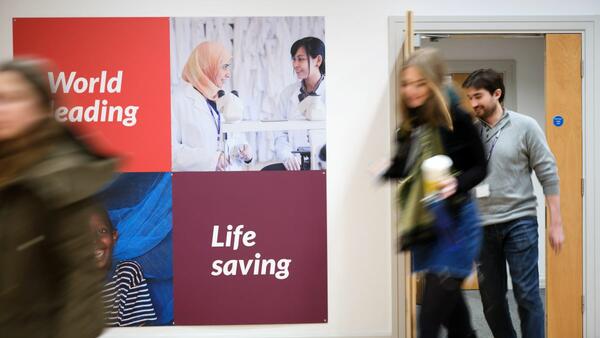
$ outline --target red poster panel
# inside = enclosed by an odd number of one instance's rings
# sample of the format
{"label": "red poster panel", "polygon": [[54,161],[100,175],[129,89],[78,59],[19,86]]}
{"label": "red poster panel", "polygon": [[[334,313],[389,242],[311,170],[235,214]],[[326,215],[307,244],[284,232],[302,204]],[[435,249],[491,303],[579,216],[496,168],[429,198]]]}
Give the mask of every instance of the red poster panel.
{"label": "red poster panel", "polygon": [[237,324],[327,323],[326,175],[324,171],[304,171],[298,172],[269,171],[265,172],[203,172],[173,173],[173,214],[174,316],[176,325]]}
{"label": "red poster panel", "polygon": [[55,102],[54,113],[57,120],[70,123],[87,136],[99,151],[120,156],[122,160],[121,170],[137,172],[170,171],[170,101],[169,18],[14,18],[13,26],[14,56],[36,56],[48,59],[56,65],[48,73],[49,83],[60,99]]}

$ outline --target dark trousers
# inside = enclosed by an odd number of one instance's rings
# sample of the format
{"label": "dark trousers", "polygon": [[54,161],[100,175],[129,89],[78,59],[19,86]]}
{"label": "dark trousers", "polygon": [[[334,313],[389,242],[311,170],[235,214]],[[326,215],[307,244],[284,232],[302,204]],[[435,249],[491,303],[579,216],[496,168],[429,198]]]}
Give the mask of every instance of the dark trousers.
{"label": "dark trousers", "polygon": [[544,323],[545,315],[539,291],[538,254],[538,225],[536,217],[524,217],[513,221],[484,227],[484,239],[478,266],[478,275],[480,291],[485,317],[495,338],[513,338],[517,337],[510,315],[507,299],[507,278],[506,263],[508,263],[512,280],[514,294],[518,307],[522,336],[526,338],[541,338],[545,337]]}
{"label": "dark trousers", "polygon": [[419,320],[419,338],[438,338],[441,324],[448,330],[448,338],[467,338],[476,337],[471,325],[470,314],[462,293],[461,286],[463,278],[457,278],[445,277],[431,273],[427,273],[425,277],[425,286]]}

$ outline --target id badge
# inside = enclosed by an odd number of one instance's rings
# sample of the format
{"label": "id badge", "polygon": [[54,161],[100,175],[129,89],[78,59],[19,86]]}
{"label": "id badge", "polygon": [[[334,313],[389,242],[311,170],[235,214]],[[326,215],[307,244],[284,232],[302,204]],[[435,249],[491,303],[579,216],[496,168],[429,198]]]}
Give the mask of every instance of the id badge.
{"label": "id badge", "polygon": [[481,184],[475,187],[475,197],[478,198],[482,198],[489,197],[490,195],[490,189],[489,184]]}

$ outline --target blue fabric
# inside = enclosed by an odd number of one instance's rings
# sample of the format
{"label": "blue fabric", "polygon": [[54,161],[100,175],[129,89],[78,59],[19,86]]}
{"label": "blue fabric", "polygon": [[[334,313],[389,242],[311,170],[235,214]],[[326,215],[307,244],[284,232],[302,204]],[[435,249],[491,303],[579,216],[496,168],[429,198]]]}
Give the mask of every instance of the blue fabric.
{"label": "blue fabric", "polygon": [[[172,215],[171,178],[169,173],[128,173],[122,175],[115,183],[115,200],[110,202],[113,198],[110,187],[107,193],[110,197],[107,202],[107,206],[111,220],[118,232],[119,237],[113,253],[113,259],[117,261],[135,258],[144,254],[159,244],[172,229]],[[126,182],[125,187],[117,186],[122,182]],[[115,201],[121,202],[119,206]]]}
{"label": "blue fabric", "polygon": [[448,210],[446,206],[446,201],[442,199],[438,198],[433,198],[430,202],[426,204],[426,208],[431,212],[435,219],[434,228],[439,236],[442,236],[442,239],[447,241],[450,246],[456,245],[453,239],[453,233],[454,221],[452,216]]}
{"label": "blue fabric", "polygon": [[144,274],[150,287],[151,298],[157,313],[157,320],[150,325],[170,325],[173,321],[173,285],[172,280],[173,276],[172,265],[172,234],[170,231],[161,243],[145,254],[134,259],[144,267]]}
{"label": "blue fabric", "polygon": [[512,280],[514,294],[517,303],[523,337],[540,338],[545,337],[544,318],[544,310],[539,291],[538,252],[538,225],[536,217],[524,217],[509,222],[485,226],[483,245],[478,264],[478,270],[479,286],[486,320],[495,337],[517,338],[517,336],[511,320],[506,296],[507,290],[507,282],[506,261],[508,263]]}
{"label": "blue fabric", "polygon": [[441,224],[437,224],[439,233],[435,240],[426,244],[413,246],[413,271],[425,271],[456,278],[466,278],[472,271],[474,262],[480,250],[482,233],[478,213],[475,203],[469,199],[460,206],[455,220],[450,221],[451,217],[446,211],[444,199],[433,205],[431,210],[436,217],[441,218]]}
{"label": "blue fabric", "polygon": [[118,238],[113,253],[113,262],[118,262],[124,260],[135,260],[141,265],[149,286],[152,299],[158,318],[154,325],[172,324],[173,319],[172,264],[172,186],[170,173],[124,173],[114,182],[102,192],[101,196],[108,211],[110,219],[118,233]]}
{"label": "blue fabric", "polygon": [[149,288],[153,304],[154,304],[157,315],[157,320],[149,324],[151,325],[173,325],[173,321],[174,317],[173,312],[173,283],[171,278],[166,280],[149,280]]}
{"label": "blue fabric", "polygon": [[134,260],[141,264],[144,268],[144,274],[146,278],[155,279],[165,279],[173,277],[172,264],[172,232],[169,232],[163,240],[155,247],[150,250],[144,255],[136,257]]}

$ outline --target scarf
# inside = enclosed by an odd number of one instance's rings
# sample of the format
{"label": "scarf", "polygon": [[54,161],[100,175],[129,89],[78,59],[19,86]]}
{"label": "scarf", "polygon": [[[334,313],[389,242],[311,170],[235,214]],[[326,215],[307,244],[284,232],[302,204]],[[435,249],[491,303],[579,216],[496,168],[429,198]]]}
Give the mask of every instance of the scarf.
{"label": "scarf", "polygon": [[189,83],[201,93],[204,97],[213,101],[217,99],[219,88],[215,84],[220,68],[232,58],[231,54],[219,43],[210,41],[206,41],[199,44],[191,53],[184,67],[182,75],[183,80]]}
{"label": "scarf", "polygon": [[400,251],[409,249],[413,245],[430,241],[434,239],[436,234],[433,224],[435,219],[432,214],[427,210],[422,201],[425,196],[423,174],[422,176],[421,167],[423,161],[435,155],[444,154],[444,149],[441,140],[439,129],[427,125],[423,125],[414,131],[415,135],[411,136],[411,148],[407,164],[408,176],[398,184],[398,201],[400,208],[399,233],[400,231]]}

